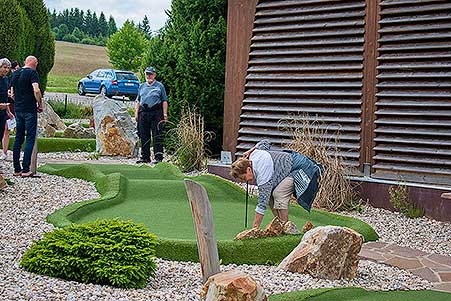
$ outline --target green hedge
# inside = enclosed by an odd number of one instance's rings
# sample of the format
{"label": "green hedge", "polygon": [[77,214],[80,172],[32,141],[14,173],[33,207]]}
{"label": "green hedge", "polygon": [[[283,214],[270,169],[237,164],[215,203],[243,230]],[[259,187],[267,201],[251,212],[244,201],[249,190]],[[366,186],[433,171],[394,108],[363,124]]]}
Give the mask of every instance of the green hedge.
{"label": "green hedge", "polygon": [[[65,138],[48,138],[38,137],[38,152],[42,153],[57,152],[94,152],[96,149],[96,139],[87,139]],[[9,148],[11,151],[14,143],[15,137],[11,137],[9,145]]]}
{"label": "green hedge", "polygon": [[81,282],[109,285],[122,288],[141,288],[146,286],[148,278],[155,276],[156,266],[154,260],[157,241],[155,235],[149,233],[142,225],[116,220],[101,220],[93,223],[77,225],[76,224],[45,234],[43,239],[33,243],[30,249],[26,251],[22,258],[21,265],[27,271],[43,275]]}

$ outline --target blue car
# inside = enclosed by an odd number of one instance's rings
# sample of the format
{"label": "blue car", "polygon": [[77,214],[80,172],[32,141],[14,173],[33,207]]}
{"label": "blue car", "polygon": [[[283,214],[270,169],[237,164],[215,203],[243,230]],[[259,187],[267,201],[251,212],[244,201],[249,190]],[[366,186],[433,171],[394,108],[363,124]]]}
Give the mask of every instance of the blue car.
{"label": "blue car", "polygon": [[138,94],[140,82],[133,72],[127,71],[108,69],[97,69],[78,82],[78,95],[84,95],[87,93],[101,94],[108,97],[115,96],[128,96],[131,100],[135,100]]}

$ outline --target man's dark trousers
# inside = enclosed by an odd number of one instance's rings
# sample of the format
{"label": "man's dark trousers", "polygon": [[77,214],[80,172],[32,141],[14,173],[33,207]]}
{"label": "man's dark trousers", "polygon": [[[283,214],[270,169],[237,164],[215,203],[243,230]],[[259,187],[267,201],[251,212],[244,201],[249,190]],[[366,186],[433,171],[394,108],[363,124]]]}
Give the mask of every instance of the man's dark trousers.
{"label": "man's dark trousers", "polygon": [[162,122],[163,116],[161,106],[158,107],[161,107],[155,110],[151,109],[145,110],[140,110],[138,120],[138,126],[139,134],[141,141],[141,159],[145,161],[150,161],[150,143],[152,137],[153,143],[153,148],[155,160],[161,162],[163,159],[163,139],[164,123]]}
{"label": "man's dark trousers", "polygon": [[[21,172],[26,173],[30,171],[31,158],[33,149],[35,143],[37,126],[37,112],[16,112],[16,136],[13,147],[13,153],[14,171],[17,173]],[[22,164],[21,168],[20,159],[20,154],[22,145],[25,139],[26,136],[26,142],[24,150],[24,155]]]}
{"label": "man's dark trousers", "polygon": [[8,116],[7,115],[6,110],[0,110],[0,141],[3,136],[5,130],[5,126],[7,119]]}

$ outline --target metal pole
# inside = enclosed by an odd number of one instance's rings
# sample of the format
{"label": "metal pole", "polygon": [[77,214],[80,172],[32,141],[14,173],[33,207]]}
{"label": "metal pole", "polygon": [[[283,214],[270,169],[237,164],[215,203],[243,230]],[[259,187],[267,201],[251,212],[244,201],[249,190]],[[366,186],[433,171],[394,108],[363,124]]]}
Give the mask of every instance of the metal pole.
{"label": "metal pole", "polygon": [[67,110],[67,101],[68,97],[66,93],[65,95],[65,100],[64,104],[65,102],[64,109],[64,114],[62,115],[66,116]]}
{"label": "metal pole", "polygon": [[246,204],[245,213],[245,228],[247,228],[248,214],[248,200],[249,194],[248,189],[249,191],[248,186],[249,186],[248,184],[248,180],[246,183],[246,191],[245,206]]}

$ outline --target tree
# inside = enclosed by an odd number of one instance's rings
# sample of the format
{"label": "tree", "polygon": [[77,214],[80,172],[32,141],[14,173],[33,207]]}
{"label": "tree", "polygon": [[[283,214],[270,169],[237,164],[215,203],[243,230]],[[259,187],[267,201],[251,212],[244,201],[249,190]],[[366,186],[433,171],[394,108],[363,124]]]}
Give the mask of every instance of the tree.
{"label": "tree", "polygon": [[[170,116],[176,117],[180,116],[182,109],[188,106],[199,108],[205,119],[206,129],[218,133],[222,133],[223,121],[223,104],[225,73],[226,34],[226,20],[227,4],[226,0],[173,0],[168,21],[163,29],[156,36],[151,39],[150,46],[143,65],[151,65],[157,68],[159,77],[168,89],[170,100]],[[220,151],[222,135],[216,135],[214,140],[210,144],[211,150],[215,152]],[[177,119],[173,121],[177,124]]]}
{"label": "tree", "polygon": [[113,34],[117,32],[117,28],[116,23],[113,17],[113,16],[110,15],[108,25],[108,36],[112,36]]}
{"label": "tree", "polygon": [[48,71],[49,72],[53,66],[55,50],[54,39],[50,29],[50,19],[46,8],[42,0],[0,0],[0,34],[0,56],[9,58],[11,60],[23,61],[27,55],[35,55],[39,60],[38,70],[41,80],[41,89],[45,91]]}
{"label": "tree", "polygon": [[142,32],[143,32],[146,37],[146,38],[150,39],[151,35],[151,31],[148,18],[147,15],[145,15],[143,20],[141,24],[140,22],[141,27],[140,28]]}
{"label": "tree", "polygon": [[134,71],[138,71],[141,66],[143,54],[148,45],[148,41],[145,37],[143,33],[136,28],[133,23],[127,20],[124,24],[120,31],[117,32],[110,37],[107,42],[107,49],[110,61],[115,68]]}
{"label": "tree", "polygon": [[103,12],[102,11],[99,17],[98,24],[99,22],[99,31],[100,35],[105,36],[103,37],[108,36],[108,24],[106,20],[105,16]]}

